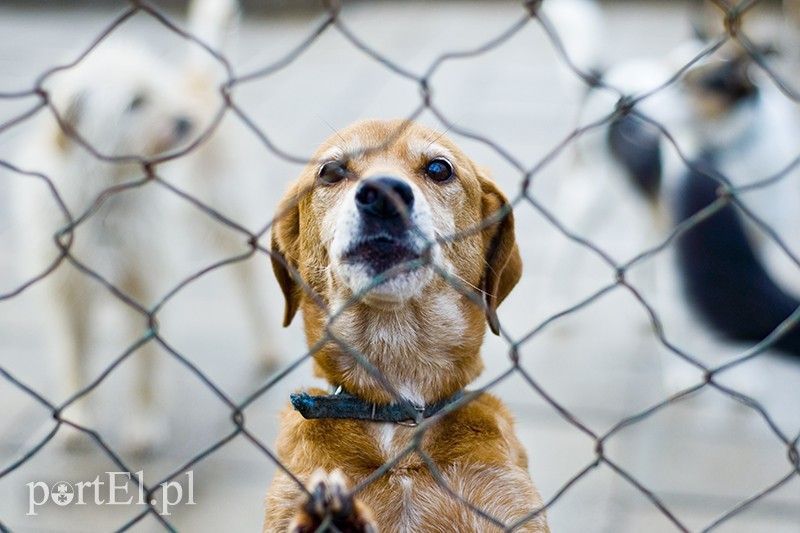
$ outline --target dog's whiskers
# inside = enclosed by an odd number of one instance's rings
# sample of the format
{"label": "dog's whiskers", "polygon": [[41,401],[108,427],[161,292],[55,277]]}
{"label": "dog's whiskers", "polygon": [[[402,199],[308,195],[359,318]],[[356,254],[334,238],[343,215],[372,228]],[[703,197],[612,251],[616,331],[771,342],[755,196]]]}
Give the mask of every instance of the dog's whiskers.
{"label": "dog's whiskers", "polygon": [[335,129],[325,118],[321,117],[320,118],[320,119],[331,130],[339,139],[343,141],[344,144],[346,144],[346,140],[342,137],[338,130]]}
{"label": "dog's whiskers", "polygon": [[457,279],[466,285],[478,292],[486,296],[489,296],[489,293],[479,288],[453,272],[447,272],[447,277],[452,277]]}
{"label": "dog's whiskers", "polygon": [[427,147],[428,149],[431,146],[440,139],[444,137],[449,131],[457,125],[458,121],[456,121],[447,126],[447,127],[444,131],[440,132],[439,133],[438,135],[431,140],[430,141]]}
{"label": "dog's whiskers", "polygon": [[291,259],[295,263],[312,269],[321,272],[327,273],[330,269],[332,265],[323,266],[315,264],[302,262],[298,259],[294,257],[288,257],[287,255],[287,259]]}

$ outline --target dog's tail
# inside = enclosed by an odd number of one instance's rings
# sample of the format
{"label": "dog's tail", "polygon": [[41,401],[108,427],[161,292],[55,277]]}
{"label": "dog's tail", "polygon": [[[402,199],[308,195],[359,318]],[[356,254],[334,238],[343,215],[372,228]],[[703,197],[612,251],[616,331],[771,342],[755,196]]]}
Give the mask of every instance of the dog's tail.
{"label": "dog's tail", "polygon": [[662,166],[661,133],[655,126],[631,114],[627,114],[612,121],[607,131],[607,141],[609,150],[612,156],[624,169],[627,178],[634,188],[640,194],[654,206],[658,204],[662,181]]}
{"label": "dog's tail", "polygon": [[[235,0],[191,0],[187,14],[187,29],[191,35],[216,52],[225,52],[229,46],[231,38],[238,28],[241,16],[239,2]],[[190,71],[196,75],[212,76],[217,74],[220,69],[219,61],[200,46],[192,42],[189,49],[188,66]]]}
{"label": "dog's tail", "polygon": [[[654,91],[672,77],[670,68],[664,62],[638,59],[619,63],[599,77],[601,84],[613,88],[613,92],[599,87],[590,96],[589,119],[595,121],[609,114],[618,104],[620,94],[627,95],[637,102],[632,111],[614,117],[606,128],[604,148],[617,164],[629,184],[659,212],[659,200],[662,187],[664,160],[662,127],[671,133],[681,129],[685,107],[684,98],[673,89]],[[638,95],[650,95],[642,98]]]}
{"label": "dog's tail", "polygon": [[598,46],[603,41],[605,18],[601,8],[595,0],[546,0],[542,5],[543,12],[553,26],[561,41],[567,55],[576,67],[583,70],[589,70],[597,67],[602,57],[602,47]]}
{"label": "dog's tail", "polygon": [[[602,44],[605,40],[606,21],[602,9],[596,0],[545,0],[542,5],[542,12],[554,29],[572,66],[582,73],[580,77],[560,59],[557,63],[557,74],[562,87],[579,98],[584,97],[592,85],[589,80],[598,77],[602,66]],[[589,76],[587,81],[580,78],[584,76]]]}
{"label": "dog's tail", "polygon": [[192,0],[188,7],[187,20],[190,33],[213,49],[220,49],[224,47],[228,37],[239,25],[240,13],[240,8],[237,0]]}
{"label": "dog's tail", "polygon": [[[703,320],[719,333],[732,340],[755,343],[763,340],[800,306],[800,302],[777,285],[765,269],[752,247],[741,218],[732,205],[726,205],[708,218],[693,226],[677,240],[678,267],[689,302]],[[718,183],[698,170],[692,169],[683,177],[675,203],[676,219],[684,221],[717,200]],[[774,347],[788,354],[800,356],[800,327],[793,327],[776,341]],[[711,155],[705,154],[694,167],[698,169],[714,169],[714,161]]]}

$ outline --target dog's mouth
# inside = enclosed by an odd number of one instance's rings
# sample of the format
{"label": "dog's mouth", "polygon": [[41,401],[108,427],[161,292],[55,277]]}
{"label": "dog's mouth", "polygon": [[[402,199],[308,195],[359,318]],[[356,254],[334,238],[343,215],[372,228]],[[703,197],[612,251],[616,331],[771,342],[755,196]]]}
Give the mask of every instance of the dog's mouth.
{"label": "dog's mouth", "polygon": [[158,134],[154,135],[152,144],[149,156],[157,156],[171,151],[185,148],[189,143],[191,134],[194,130],[194,126],[191,120],[187,117],[179,116],[165,125]]}
{"label": "dog's mouth", "polygon": [[[387,234],[379,234],[360,239],[342,257],[344,263],[364,265],[370,269],[373,275],[377,275],[404,264],[421,259],[421,253],[412,246],[407,239],[395,237]],[[409,265],[408,271],[413,270],[414,265]]]}

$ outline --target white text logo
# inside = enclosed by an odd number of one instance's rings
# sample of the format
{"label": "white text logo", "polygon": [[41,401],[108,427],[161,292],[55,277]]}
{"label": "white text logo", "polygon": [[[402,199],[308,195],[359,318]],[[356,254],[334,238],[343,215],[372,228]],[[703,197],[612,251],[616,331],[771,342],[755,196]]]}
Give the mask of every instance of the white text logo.
{"label": "white text logo", "polygon": [[[42,481],[27,483],[29,505],[28,516],[37,516],[36,508],[51,501],[58,506],[95,504],[96,505],[147,505],[143,476],[143,470],[135,473],[138,487],[131,487],[128,482],[133,479],[130,472],[106,472],[107,479],[102,481],[99,475],[92,481],[71,482],[59,481],[50,485]],[[161,515],[170,515],[170,507],[183,503],[187,505],[194,505],[193,471],[185,472],[187,478],[185,495],[183,485],[178,480],[161,483],[154,493],[159,491],[161,498]],[[159,505],[159,501],[153,497],[149,504],[155,507]]]}

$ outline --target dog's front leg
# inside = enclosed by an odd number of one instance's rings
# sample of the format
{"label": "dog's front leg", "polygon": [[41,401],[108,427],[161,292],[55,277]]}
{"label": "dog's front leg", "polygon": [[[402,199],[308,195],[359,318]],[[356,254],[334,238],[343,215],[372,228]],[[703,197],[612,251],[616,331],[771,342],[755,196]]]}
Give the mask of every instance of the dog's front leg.
{"label": "dog's front leg", "polygon": [[[91,284],[71,269],[69,264],[50,275],[52,279],[46,280],[47,289],[51,292],[50,313],[52,313],[55,332],[53,336],[54,343],[51,349],[55,355],[54,364],[58,381],[60,397],[58,401],[66,401],[88,386],[87,370],[91,316],[94,302]],[[69,404],[62,414],[63,419],[82,428],[94,429],[95,421],[87,399],[90,391]],[[88,435],[78,430],[70,428],[59,432],[64,446],[70,450],[82,450],[90,446],[91,440]]]}
{"label": "dog's front leg", "polygon": [[[166,414],[157,400],[156,379],[156,364],[159,355],[155,340],[150,339],[137,348],[130,356],[135,367],[133,381],[135,396],[124,429],[124,437],[128,451],[135,455],[144,456],[157,450],[166,441],[169,426]],[[139,271],[131,270],[121,279],[120,286],[125,294],[141,304],[153,301],[148,284]],[[127,318],[128,334],[131,344],[139,343],[144,333],[145,322],[138,312],[126,309],[126,311],[133,314]]]}

